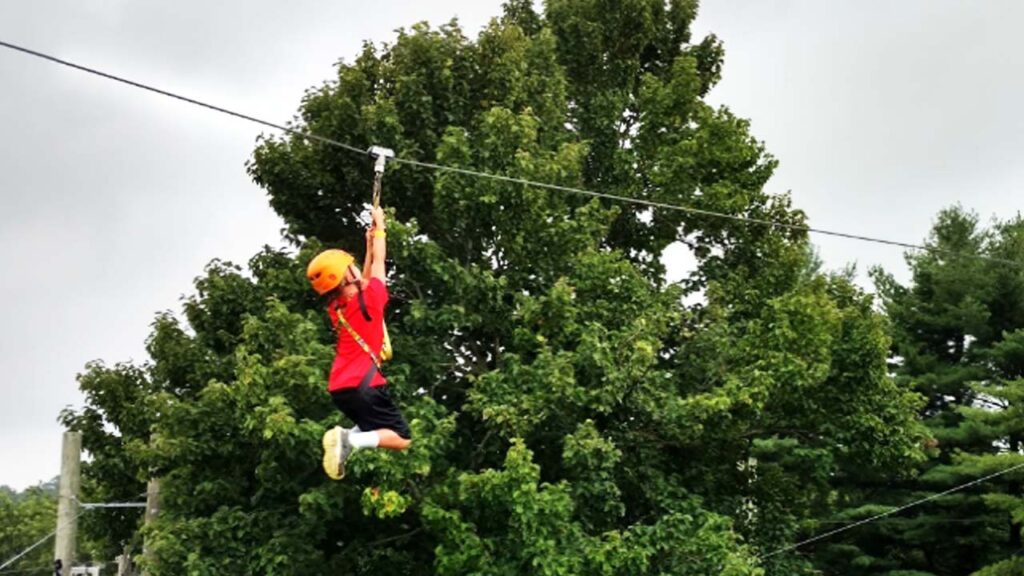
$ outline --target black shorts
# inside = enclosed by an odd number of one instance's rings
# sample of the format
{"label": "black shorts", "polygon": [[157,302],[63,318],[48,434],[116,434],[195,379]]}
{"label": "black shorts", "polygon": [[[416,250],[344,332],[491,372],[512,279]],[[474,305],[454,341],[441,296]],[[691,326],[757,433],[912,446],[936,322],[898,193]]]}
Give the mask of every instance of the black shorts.
{"label": "black shorts", "polygon": [[411,440],[411,432],[408,425],[400,411],[391,398],[386,386],[373,387],[367,386],[363,386],[355,388],[348,388],[330,392],[332,399],[337,408],[349,418],[354,421],[361,431],[372,431],[385,428],[393,431],[403,438]]}

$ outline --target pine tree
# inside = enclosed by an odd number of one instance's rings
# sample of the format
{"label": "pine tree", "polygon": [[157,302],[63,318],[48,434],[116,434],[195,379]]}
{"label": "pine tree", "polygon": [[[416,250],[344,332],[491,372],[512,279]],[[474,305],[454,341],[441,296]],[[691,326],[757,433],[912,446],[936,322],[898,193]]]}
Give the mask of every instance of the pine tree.
{"label": "pine tree", "polygon": [[[880,478],[867,481],[845,495],[852,507],[839,519],[854,520],[934,494],[1024,461],[1020,456],[1017,388],[1021,365],[1016,354],[1024,321],[1024,267],[974,257],[991,257],[1024,264],[1020,219],[983,229],[976,216],[957,207],[940,212],[927,244],[938,251],[908,255],[913,279],[908,286],[899,285],[892,276],[876,269],[875,278],[894,331],[894,371],[928,399],[921,414],[935,441],[931,459],[923,465],[917,477],[893,482]],[[903,574],[900,570],[933,575],[968,574],[1020,551],[1020,519],[1011,513],[1020,494],[1020,474],[1012,474],[943,498],[860,530],[844,545],[835,546],[826,553],[826,565],[856,564],[860,570],[854,574]]]}

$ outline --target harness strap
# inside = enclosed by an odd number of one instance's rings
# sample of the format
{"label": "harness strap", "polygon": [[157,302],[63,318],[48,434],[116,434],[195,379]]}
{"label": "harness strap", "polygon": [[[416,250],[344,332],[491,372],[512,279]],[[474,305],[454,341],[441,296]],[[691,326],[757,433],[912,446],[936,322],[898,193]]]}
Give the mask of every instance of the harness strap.
{"label": "harness strap", "polygon": [[[356,332],[345,318],[342,310],[336,307],[336,312],[338,317],[338,321],[346,330],[353,339],[370,357],[375,370],[380,370],[381,362],[377,355],[373,353],[373,352],[362,337]],[[372,378],[372,374],[368,377]]]}
{"label": "harness strap", "polygon": [[368,310],[366,303],[365,298],[362,287],[360,282],[358,289],[358,301],[362,315],[367,322],[371,322],[372,318]]}
{"label": "harness strap", "polygon": [[358,389],[362,391],[369,387],[374,377],[378,371],[378,366],[372,362],[371,365],[360,382]]}

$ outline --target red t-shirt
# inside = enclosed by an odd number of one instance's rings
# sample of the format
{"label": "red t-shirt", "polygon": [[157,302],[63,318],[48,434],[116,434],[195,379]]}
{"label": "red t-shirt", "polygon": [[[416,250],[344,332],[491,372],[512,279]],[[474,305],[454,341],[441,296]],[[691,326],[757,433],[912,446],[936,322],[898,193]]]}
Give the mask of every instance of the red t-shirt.
{"label": "red t-shirt", "polygon": [[[332,366],[328,387],[329,391],[358,387],[373,362],[371,358],[338,321],[337,311],[339,307],[350,325],[378,357],[383,344],[384,326],[384,310],[389,298],[388,290],[382,281],[377,278],[372,278],[363,290],[367,310],[373,320],[367,323],[360,308],[358,297],[353,298],[344,303],[340,298],[333,301],[328,305],[328,313],[338,333],[336,356]],[[378,370],[371,382],[370,386],[380,386],[387,383]]]}

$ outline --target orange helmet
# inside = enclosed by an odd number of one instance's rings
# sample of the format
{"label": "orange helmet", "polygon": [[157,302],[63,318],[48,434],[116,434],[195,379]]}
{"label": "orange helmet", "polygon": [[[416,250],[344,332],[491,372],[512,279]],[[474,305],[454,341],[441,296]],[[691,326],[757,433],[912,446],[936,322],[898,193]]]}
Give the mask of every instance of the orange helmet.
{"label": "orange helmet", "polygon": [[323,295],[339,286],[342,282],[349,266],[353,264],[354,258],[350,253],[336,249],[331,249],[320,253],[310,261],[307,270],[307,276],[317,294]]}

